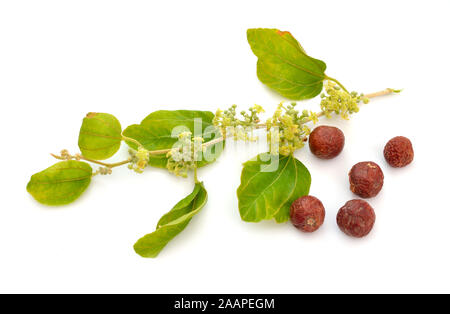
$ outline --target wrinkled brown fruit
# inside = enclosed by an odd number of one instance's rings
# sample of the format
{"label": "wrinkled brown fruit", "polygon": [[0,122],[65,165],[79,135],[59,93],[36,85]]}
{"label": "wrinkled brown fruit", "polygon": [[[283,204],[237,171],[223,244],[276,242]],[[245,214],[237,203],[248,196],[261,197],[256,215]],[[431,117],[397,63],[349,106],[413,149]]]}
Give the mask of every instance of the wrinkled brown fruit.
{"label": "wrinkled brown fruit", "polygon": [[312,153],[319,158],[324,159],[330,159],[335,157],[339,155],[343,149],[345,142],[345,137],[342,131],[336,127],[328,126],[319,126],[314,129],[310,135],[309,140],[309,146]]}
{"label": "wrinkled brown fruit", "polygon": [[337,215],[337,223],[340,229],[346,234],[350,236],[360,238],[365,236],[370,233],[374,225],[376,218],[375,212],[371,206],[365,201],[356,199],[348,201],[339,211]]}
{"label": "wrinkled brown fruit", "polygon": [[375,196],[379,193],[383,186],[384,181],[384,177],[383,173],[381,169],[376,163],[372,162],[362,162],[355,164],[349,172],[350,190],[357,195],[363,198],[370,198]]}
{"label": "wrinkled brown fruit", "polygon": [[292,203],[290,211],[290,215],[292,224],[298,229],[304,232],[313,232],[317,230],[323,224],[325,216],[325,210],[323,205],[320,200],[313,196],[305,196],[298,199]]}
{"label": "wrinkled brown fruit", "polygon": [[393,167],[403,167],[409,164],[413,161],[414,157],[414,153],[413,148],[411,141],[407,138],[402,136],[398,136],[391,139],[386,145],[384,149],[384,156],[387,162]]}

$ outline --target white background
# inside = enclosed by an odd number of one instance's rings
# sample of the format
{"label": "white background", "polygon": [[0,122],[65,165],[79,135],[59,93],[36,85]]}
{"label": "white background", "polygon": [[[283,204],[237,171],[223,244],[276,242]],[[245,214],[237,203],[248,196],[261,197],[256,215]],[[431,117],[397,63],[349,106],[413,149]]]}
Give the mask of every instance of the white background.
{"label": "white background", "polygon": [[[2,132],[0,222],[0,292],[37,292],[256,293],[369,292],[450,292],[450,228],[448,138],[450,48],[448,42],[450,1],[223,1],[0,1],[0,99]],[[192,180],[176,178],[162,169],[150,169],[141,176],[121,168],[108,177],[95,177],[87,192],[72,205],[56,208],[41,206],[24,189],[30,176],[56,162],[48,154],[65,148],[77,153],[77,137],[83,115],[91,111],[112,113],[119,118],[123,126],[139,122],[150,112],[161,109],[196,109],[213,111],[236,104],[243,110],[256,103],[264,106],[270,114],[282,99],[259,82],[256,76],[256,59],[246,41],[246,28],[273,27],[291,31],[311,55],[328,63],[327,74],[338,79],[351,90],[369,93],[389,87],[404,88],[403,94],[376,99],[347,121],[336,119],[320,122],[339,126],[346,134],[346,147],[339,157],[330,161],[317,160],[306,148],[295,154],[309,169],[312,175],[311,194],[322,199],[327,211],[326,224],[315,234],[302,234],[290,225],[271,222],[252,224],[240,221],[236,195],[242,164],[258,152],[257,144],[230,146],[220,161],[199,171],[209,193],[208,204],[183,233],[168,245],[157,259],[143,259],[134,253],[132,246],[139,237],[153,231],[160,216],[192,190]],[[380,164],[385,174],[385,187],[377,197],[369,200],[376,211],[377,221],[373,232],[365,239],[352,239],[341,233],[335,222],[336,212],[346,201],[355,197],[348,189],[347,173],[355,162],[371,160]],[[403,169],[391,169],[384,160],[381,153],[387,140],[396,135],[407,135],[413,142],[416,154],[413,164]],[[318,98],[300,104],[306,108],[318,110]],[[113,160],[125,159],[127,149],[123,148]]]}

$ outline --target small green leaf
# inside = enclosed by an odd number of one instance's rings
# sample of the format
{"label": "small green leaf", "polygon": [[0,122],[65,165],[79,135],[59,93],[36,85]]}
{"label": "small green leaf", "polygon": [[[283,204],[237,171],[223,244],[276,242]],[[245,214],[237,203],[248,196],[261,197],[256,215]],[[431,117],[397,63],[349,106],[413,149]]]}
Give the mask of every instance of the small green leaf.
{"label": "small green leaf", "polygon": [[105,113],[88,113],[84,119],[80,130],[78,144],[83,156],[93,159],[102,160],[112,157],[119,149],[121,144],[122,138],[121,134],[122,130],[120,123],[113,115]]}
{"label": "small green leaf", "polygon": [[141,238],[137,242],[134,246],[136,253],[143,257],[152,258],[157,257],[163,248],[188,225],[191,219],[203,208],[207,201],[207,192],[202,183],[197,183],[192,193],[175,205],[172,210],[163,216],[158,223],[156,231]]}
{"label": "small green leaf", "polygon": [[[178,140],[177,136],[173,134],[174,130],[184,128],[195,136],[203,136],[207,142],[221,136],[219,132],[213,125],[212,121],[214,117],[214,113],[207,111],[197,111],[183,110],[173,111],[161,110],[152,113],[145,118],[139,125],[135,124],[127,127],[123,133],[125,136],[136,140],[143,145],[145,149],[152,151],[159,150],[171,149]],[[211,156],[214,158],[203,158],[198,163],[198,168],[215,161],[222,151],[221,147],[222,143],[211,146]],[[150,156],[149,164],[154,167],[166,168],[167,162],[167,158],[165,154]],[[135,143],[127,141],[127,144],[134,149],[138,149]],[[201,123],[196,124],[196,121]]]}
{"label": "small green leaf", "polygon": [[327,78],[325,74],[326,64],[322,61],[308,56],[295,38],[288,32],[284,32],[277,29],[249,29],[247,32],[248,41],[254,54],[258,57],[257,70],[257,74],[260,81],[287,98],[295,100],[301,100],[313,98],[319,94],[323,87],[323,81]]}
{"label": "small green leaf", "polygon": [[92,169],[90,165],[84,162],[70,160],[72,161],[63,161],[56,164],[39,173],[33,175],[27,186],[27,191],[40,203],[48,205],[63,205],[71,203],[79,197],[86,189],[90,183],[92,175]]}
{"label": "small green leaf", "polygon": [[308,195],[311,182],[311,177],[309,172],[303,164],[291,155],[279,157],[278,166],[273,163],[277,160],[266,153],[257,156],[257,160],[251,160],[245,163],[241,177],[241,184],[238,189],[237,193],[239,204],[239,209],[242,220],[249,222],[258,222],[262,220],[269,220],[274,219],[278,222],[286,222],[289,218],[290,206],[293,201],[302,196]]}

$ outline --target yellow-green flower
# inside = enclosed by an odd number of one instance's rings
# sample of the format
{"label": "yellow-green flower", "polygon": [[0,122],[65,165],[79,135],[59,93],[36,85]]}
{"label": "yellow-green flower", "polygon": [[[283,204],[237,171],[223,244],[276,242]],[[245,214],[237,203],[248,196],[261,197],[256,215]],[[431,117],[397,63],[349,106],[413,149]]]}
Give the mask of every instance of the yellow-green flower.
{"label": "yellow-green flower", "polygon": [[254,110],[258,113],[264,113],[265,111],[262,107],[262,106],[255,104],[253,107]]}

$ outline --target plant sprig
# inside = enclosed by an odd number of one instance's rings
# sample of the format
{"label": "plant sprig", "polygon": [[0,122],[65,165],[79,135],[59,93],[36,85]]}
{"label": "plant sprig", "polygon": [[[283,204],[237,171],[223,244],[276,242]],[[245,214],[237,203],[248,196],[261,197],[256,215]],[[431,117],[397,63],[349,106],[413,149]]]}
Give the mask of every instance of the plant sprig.
{"label": "plant sprig", "polygon": [[[189,172],[193,172],[194,191],[174,206],[158,223],[155,231],[139,239],[133,248],[142,257],[156,257],[169,241],[186,228],[190,221],[206,204],[207,192],[197,173],[197,169],[212,163],[220,156],[227,138],[250,142],[256,140],[254,130],[266,129],[269,152],[261,154],[244,164],[240,185],[237,192],[241,217],[244,221],[255,222],[272,219],[280,223],[289,219],[289,205],[295,199],[309,193],[311,176],[307,168],[294,157],[294,152],[303,147],[311,131],[310,123],[316,124],[320,118],[330,118],[333,114],[348,119],[351,114],[358,112],[360,103],[368,103],[371,98],[400,92],[399,90],[387,89],[369,94],[350,92],[337,80],[325,75],[326,65],[323,61],[308,56],[303,48],[291,34],[274,29],[250,29],[247,33],[249,43],[258,60],[257,67],[258,78],[265,84],[288,99],[295,100],[309,99],[321,94],[320,110],[316,112],[298,109],[298,103],[280,104],[266,122],[262,123],[259,115],[265,111],[260,105],[254,105],[238,114],[236,104],[225,110],[217,110],[215,114],[208,111],[184,110],[171,111],[161,110],[151,113],[139,124],[130,125],[124,131],[117,117],[106,113],[88,113],[83,120],[78,139],[80,153],[72,154],[63,149],[60,154],[50,154],[60,162],[32,176],[27,186],[29,193],[39,202],[48,205],[63,205],[71,203],[83,194],[90,184],[94,175],[110,175],[115,167],[126,166],[137,173],[141,173],[148,167],[164,168],[178,176],[187,177]],[[117,153],[123,141],[129,146],[129,157],[121,161],[110,163],[104,161]],[[98,166],[95,172],[89,164]]]}

